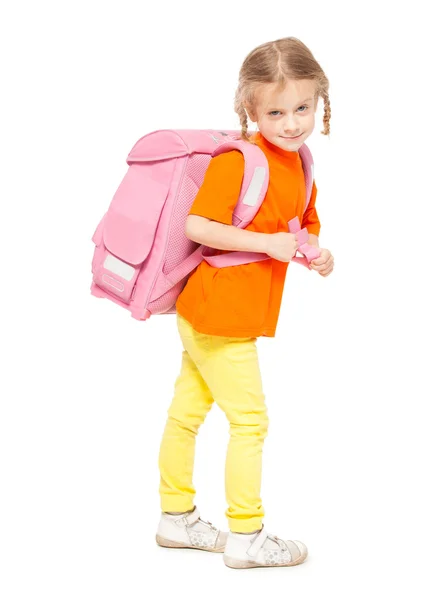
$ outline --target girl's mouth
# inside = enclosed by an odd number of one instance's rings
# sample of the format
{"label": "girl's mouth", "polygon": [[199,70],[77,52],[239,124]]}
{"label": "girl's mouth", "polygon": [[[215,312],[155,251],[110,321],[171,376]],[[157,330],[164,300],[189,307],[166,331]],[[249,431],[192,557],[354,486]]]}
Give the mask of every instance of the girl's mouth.
{"label": "girl's mouth", "polygon": [[296,136],[292,137],[280,136],[284,139],[291,140],[295,140],[299,138],[300,136],[301,138],[302,133]]}

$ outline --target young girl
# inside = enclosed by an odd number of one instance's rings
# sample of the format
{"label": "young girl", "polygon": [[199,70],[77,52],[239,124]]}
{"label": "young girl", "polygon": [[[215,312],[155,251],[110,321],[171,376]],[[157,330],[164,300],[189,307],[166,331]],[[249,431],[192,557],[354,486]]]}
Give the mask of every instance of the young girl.
{"label": "young girl", "polygon": [[[315,205],[317,190],[314,183],[308,209],[304,212],[306,193],[304,175],[298,149],[313,132],[318,98],[324,101],[324,134],[329,135],[330,108],[327,78],[308,48],[296,38],[285,38],[258,46],[247,56],[240,71],[235,107],[242,126],[242,138],[259,146],[267,156],[270,176],[266,197],[252,223],[245,230],[232,226],[232,214],[238,199],[244,171],[244,158],[238,150],[224,153],[212,159],[187,219],[186,234],[191,240],[222,251],[246,251],[267,253],[271,260],[218,269],[203,261],[189,279],[177,302],[178,326],[183,346],[182,364],[160,449],[160,489],[162,514],[156,538],[159,544],[166,547],[197,548],[214,552],[224,552],[225,565],[236,568],[298,565],[306,559],[308,549],[301,541],[285,541],[267,533],[263,525],[264,511],[260,495],[263,442],[267,434],[268,420],[260,374],[256,344],[257,336],[274,337],[276,329],[287,268],[298,247],[296,235],[288,232],[288,221],[297,216],[310,235],[309,243],[318,247],[320,224]],[[225,413],[231,426],[225,473],[229,533],[221,532],[210,523],[201,519],[194,503],[195,489],[192,482],[196,435],[214,401]],[[324,277],[333,271],[333,258],[329,250],[320,248],[320,255],[310,266]],[[248,138],[247,115],[260,130]]]}

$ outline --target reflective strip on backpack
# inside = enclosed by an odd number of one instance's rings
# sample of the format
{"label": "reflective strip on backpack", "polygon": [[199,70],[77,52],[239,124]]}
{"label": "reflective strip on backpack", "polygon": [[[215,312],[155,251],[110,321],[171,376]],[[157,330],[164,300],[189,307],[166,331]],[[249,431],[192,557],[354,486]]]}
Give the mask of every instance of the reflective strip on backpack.
{"label": "reflective strip on backpack", "polygon": [[248,206],[254,206],[257,204],[263,184],[265,179],[266,173],[266,169],[263,167],[256,167],[250,183],[246,193],[242,201],[242,203]]}

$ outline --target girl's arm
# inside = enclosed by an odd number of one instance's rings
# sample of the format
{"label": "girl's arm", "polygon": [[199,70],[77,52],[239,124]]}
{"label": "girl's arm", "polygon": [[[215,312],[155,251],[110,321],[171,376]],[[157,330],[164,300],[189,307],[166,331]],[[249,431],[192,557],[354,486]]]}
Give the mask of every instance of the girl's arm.
{"label": "girl's arm", "polygon": [[198,215],[188,215],[186,222],[185,232],[187,237],[193,241],[215,249],[230,251],[242,251],[268,253],[271,234],[266,234],[249,231],[214,221]]}
{"label": "girl's arm", "polygon": [[309,232],[309,237],[308,244],[319,248],[319,239],[317,235],[310,233]]}
{"label": "girl's arm", "polygon": [[284,262],[289,262],[296,253],[298,246],[297,234],[282,232],[267,234],[254,232],[228,225],[197,215],[192,214],[187,217],[185,230],[187,237],[196,242],[212,248],[230,251],[257,252],[264,253],[274,259]]}

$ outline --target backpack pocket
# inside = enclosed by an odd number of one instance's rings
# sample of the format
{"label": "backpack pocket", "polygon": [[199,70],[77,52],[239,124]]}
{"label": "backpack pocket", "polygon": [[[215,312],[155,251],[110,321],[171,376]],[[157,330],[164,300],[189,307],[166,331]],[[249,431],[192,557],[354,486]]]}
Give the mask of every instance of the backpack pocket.
{"label": "backpack pocket", "polygon": [[153,246],[159,220],[169,192],[169,186],[152,179],[150,169],[144,165],[131,165],[112,201],[109,209],[96,231],[93,238],[96,245],[93,267],[93,280],[99,287],[127,303],[131,301],[137,280],[143,265],[148,257]]}

